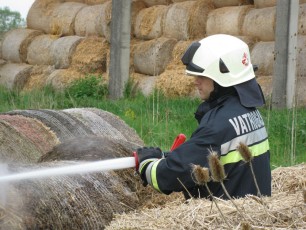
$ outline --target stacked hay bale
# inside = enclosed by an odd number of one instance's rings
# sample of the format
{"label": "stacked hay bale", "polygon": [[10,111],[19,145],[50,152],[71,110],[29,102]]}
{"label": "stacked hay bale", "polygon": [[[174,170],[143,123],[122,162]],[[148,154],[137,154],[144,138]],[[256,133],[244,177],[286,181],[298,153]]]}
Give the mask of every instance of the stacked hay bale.
{"label": "stacked hay bale", "polygon": [[[164,92],[171,92],[169,96],[191,96],[195,95],[192,85],[192,78],[184,78],[184,67],[178,60],[176,46],[204,38],[206,36],[219,33],[231,34],[240,38],[249,44],[253,63],[258,65],[260,69],[257,73],[258,81],[264,89],[264,93],[269,97],[272,87],[272,80],[274,61],[276,6],[276,0],[263,1],[259,0],[196,0],[133,0],[131,15],[131,43],[130,76],[148,94],[156,88]],[[40,81],[60,89],[66,86],[76,79],[82,78],[89,74],[97,76],[102,74],[107,83],[109,65],[110,29],[112,0],[36,0],[29,11],[27,19],[27,29],[21,29],[8,32],[2,43],[1,55],[5,62],[0,67],[0,76],[5,75],[0,82],[10,88],[14,88],[12,83],[19,72],[23,73],[24,68],[14,68],[19,71],[8,71],[13,66],[6,66],[11,62],[22,66],[26,65],[52,66],[54,74],[49,67],[47,71],[41,71],[45,74],[38,74],[32,68],[28,77],[20,77],[26,81],[17,88],[23,88],[25,84],[28,88],[36,84],[27,84],[27,80],[34,74],[36,79],[40,75],[49,75],[48,80]],[[305,104],[304,90],[306,70],[303,66],[305,43],[299,42],[297,47],[298,55],[298,86],[299,103]],[[306,0],[300,0],[298,34],[299,40],[304,40],[305,32],[305,18]],[[160,84],[160,82],[167,82],[167,84]]]}

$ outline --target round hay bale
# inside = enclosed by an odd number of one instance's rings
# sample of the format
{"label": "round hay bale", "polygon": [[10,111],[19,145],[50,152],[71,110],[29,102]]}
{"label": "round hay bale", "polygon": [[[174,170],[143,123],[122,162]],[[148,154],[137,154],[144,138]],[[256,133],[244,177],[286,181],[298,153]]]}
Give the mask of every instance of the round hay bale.
{"label": "round hay bale", "polygon": [[257,9],[253,9],[249,10],[244,19],[242,29],[242,35],[247,36],[257,37],[259,40],[264,41],[274,41],[275,39],[275,34],[276,8],[274,7],[265,7],[267,8]]}
{"label": "round hay bale", "polygon": [[50,151],[55,145],[59,143],[59,141],[55,134],[51,130],[38,120],[17,115],[15,115],[17,116],[0,114],[0,120],[4,121],[11,125],[15,130],[28,139],[28,141],[32,143],[40,150],[41,154],[44,154]]}
{"label": "round hay bale", "polygon": [[31,118],[34,118],[42,122],[46,126],[50,128],[56,135],[61,142],[68,139],[75,137],[82,136],[89,136],[93,135],[93,132],[81,122],[77,119],[71,115],[62,111],[54,110],[14,110],[5,113],[11,115],[20,115]]}
{"label": "round hay bale", "polygon": [[247,13],[252,7],[251,5],[247,5],[245,6],[234,6],[224,7],[213,10],[209,12],[207,20],[207,24],[206,29],[207,35],[211,35],[221,33],[233,35],[242,35],[242,27],[244,19],[244,18]]}
{"label": "round hay bale", "polygon": [[82,73],[86,74],[91,73],[98,73],[102,74],[102,73],[106,72],[107,53],[109,49],[109,44],[105,38],[97,37],[87,37],[78,44],[72,56],[72,60],[71,65],[72,68],[77,70]]}
{"label": "round hay bale", "polygon": [[298,34],[302,35],[306,35],[306,4],[300,4],[299,9],[299,15],[298,30]]}
{"label": "round hay bale", "polygon": [[2,43],[2,55],[3,59],[17,63],[23,63],[27,62],[27,55],[28,47],[35,37],[43,33],[40,31],[29,29],[19,28],[21,29],[17,29],[11,30],[6,33]]}
{"label": "round hay bale", "polygon": [[251,52],[251,59],[253,64],[258,65],[258,69],[256,73],[256,75],[265,75],[265,76],[269,75],[273,75],[274,69],[274,65],[275,51],[274,53],[275,46],[275,42],[259,42],[257,43],[256,43]]}
{"label": "round hay bale", "polygon": [[54,70],[47,78],[45,82],[46,85],[50,85],[56,90],[61,91],[70,86],[73,81],[81,79],[86,77],[87,76],[73,69],[56,69],[58,70]]}
{"label": "round hay bale", "polygon": [[[5,205],[1,205],[2,221],[7,225],[7,229],[11,229],[15,226],[20,226],[20,229],[104,229],[107,224],[112,220],[113,215],[133,210],[137,207],[139,202],[135,193],[128,186],[126,181],[113,171],[99,172],[101,173],[83,174],[67,175],[38,179],[18,181],[7,185],[5,188],[7,192]],[[40,164],[16,165],[9,165],[9,174],[14,173],[23,173],[24,171],[35,170],[45,170],[49,168],[62,167],[66,167],[78,165],[82,166],[81,162],[69,161],[59,161],[55,162],[45,162]],[[130,173],[130,178],[134,175]],[[1,185],[2,190],[5,187]]]}
{"label": "round hay bale", "polygon": [[132,73],[131,72],[130,77],[134,83],[135,82],[137,89],[141,91],[145,96],[148,96],[152,94],[155,88],[155,84],[157,77],[155,76],[150,76],[137,73]]}
{"label": "round hay bale", "polygon": [[136,18],[134,26],[134,33],[135,37],[140,39],[147,40],[148,40],[160,37],[163,33],[162,28],[164,18],[167,10],[168,10],[168,6],[164,5],[157,5],[141,10],[139,13],[136,17]]}
{"label": "round hay bale", "polygon": [[[195,41],[193,40],[190,40],[186,41],[178,41],[175,45],[172,52],[172,56],[171,60],[168,65],[166,69],[167,70],[175,70],[179,68],[180,70],[184,68],[185,68],[185,66],[182,62],[181,59],[183,55],[186,51],[189,46]],[[185,74],[185,70],[181,72],[181,74]]]}
{"label": "round hay bale", "polygon": [[[11,124],[3,119],[2,120],[3,115],[1,115],[0,124],[0,137],[1,141],[0,148],[0,159],[2,163],[19,162],[25,163],[36,162],[40,158],[43,153],[39,146],[34,143],[26,136],[21,132],[15,128],[13,124]],[[22,117],[18,117],[17,119],[22,120]]]}
{"label": "round hay bale", "polygon": [[93,112],[89,110],[82,108],[71,108],[73,109],[68,109],[62,110],[65,112],[73,116],[81,122],[92,131],[95,135],[100,136],[104,136],[109,137],[114,139],[118,139],[126,141],[127,140],[119,131],[106,121],[100,116]]}
{"label": "round hay bale", "polygon": [[23,64],[24,63],[19,64],[15,63],[7,63],[1,66],[0,67],[0,85],[2,85],[8,89],[13,90],[11,89],[18,90],[22,90],[28,79],[30,75],[32,67],[31,65]]}
{"label": "round hay bale", "polygon": [[89,136],[85,138],[83,137],[78,137],[67,140],[55,146],[47,153],[42,156],[39,160],[39,162],[62,161],[95,161],[109,159],[124,157],[128,157],[132,156],[133,151],[141,146],[131,142],[125,140],[121,140],[115,139],[111,137],[93,136]]}
{"label": "round hay bale", "polygon": [[254,0],[254,4],[256,8],[261,8],[272,7],[276,5],[276,0]]}
{"label": "round hay bale", "polygon": [[85,0],[85,3],[88,5],[97,5],[105,3],[106,2],[110,0]]}
{"label": "round hay bale", "polygon": [[296,72],[297,70],[297,76],[300,77],[306,77],[306,64],[305,66],[306,58],[306,36],[304,35],[299,35],[297,38],[297,46],[296,53],[297,51],[296,58],[297,64],[296,68],[297,66]]}
{"label": "round hay bale", "polygon": [[27,17],[27,27],[31,29],[34,29],[42,31],[45,33],[50,34],[51,32],[51,26],[52,14],[55,8],[60,5],[63,0],[35,0],[28,12]]}
{"label": "round hay bale", "polygon": [[75,18],[75,24],[74,22],[75,30],[75,34],[79,36],[99,36],[99,32],[95,29],[97,28],[96,23],[99,20],[95,20],[103,13],[104,6],[101,4],[99,5],[87,6],[81,9],[77,14]]}
{"label": "round hay bale", "polygon": [[264,75],[256,77],[256,79],[259,85],[260,85],[265,98],[267,99],[271,98],[273,87],[272,82],[273,84],[272,79],[273,81],[273,76],[262,76]]}
{"label": "round hay bale", "polygon": [[85,3],[86,0],[64,0],[64,2],[72,2]]}
{"label": "round hay bale", "polygon": [[40,35],[34,38],[30,45],[29,46],[27,52],[27,60],[29,64],[34,65],[53,65],[53,58],[51,50],[53,43],[59,37],[51,35],[45,34],[44,35]]}
{"label": "round hay bale", "polygon": [[252,50],[254,46],[258,41],[255,37],[247,36],[235,36],[245,42],[249,47],[249,50]]}
{"label": "round hay bale", "polygon": [[152,76],[158,75],[164,71],[167,65],[171,60],[171,54],[174,47],[177,41],[169,38],[162,37],[160,38],[151,40],[143,42],[135,48],[133,56],[133,61],[134,67],[136,72]]}
{"label": "round hay bale", "polygon": [[[112,1],[108,1],[104,3],[102,8],[101,11],[100,17],[97,18],[96,31],[98,31],[100,35],[104,36],[107,40],[109,42],[110,42],[111,36],[111,27]],[[145,8],[145,4],[143,1],[139,0],[133,0],[131,3],[131,34],[133,34],[133,28],[135,23],[136,17],[140,10],[141,10]]]}
{"label": "round hay bale", "polygon": [[96,114],[102,118],[102,119],[108,123],[113,127],[119,131],[125,138],[128,142],[137,143],[135,144],[139,145],[143,146],[144,144],[140,137],[139,136],[134,129],[129,126],[119,117],[107,111],[102,110],[95,108],[87,108],[86,110],[90,111]]}
{"label": "round hay bale", "polygon": [[220,8],[224,7],[233,6],[250,5],[254,4],[253,3],[253,0],[213,0],[213,3],[216,8]]}
{"label": "round hay bale", "polygon": [[75,2],[65,2],[55,7],[52,13],[51,24],[50,22],[51,30],[51,34],[57,35],[64,36],[74,35],[75,33],[74,29],[75,25],[75,20],[76,16],[80,10],[86,6],[86,4],[79,3]]}
{"label": "round hay bale", "polygon": [[172,3],[172,0],[143,0],[147,7],[149,7],[157,5],[168,5]]}
{"label": "round hay bale", "polygon": [[29,77],[28,77],[26,82],[22,90],[25,91],[39,90],[43,88],[47,85],[47,79],[50,74],[54,71],[54,67],[52,66],[45,66],[42,65],[38,66],[33,66]]}
{"label": "round hay bale", "polygon": [[210,0],[200,0],[196,1],[187,1],[179,3],[175,3],[170,6],[167,12],[164,20],[163,31],[163,36],[168,37],[175,38],[179,40],[185,40],[204,37],[206,32],[207,14],[213,9],[213,5],[212,5]]}
{"label": "round hay bale", "polygon": [[296,97],[297,105],[298,107],[302,106],[300,107],[305,107],[306,105],[306,94],[305,90],[306,84],[306,78],[304,77],[298,77],[296,83]]}
{"label": "round hay bale", "polygon": [[84,38],[77,36],[65,36],[67,37],[62,37],[54,41],[51,50],[52,55],[54,64],[56,69],[65,69],[69,67],[71,63],[72,56],[77,46],[82,40]]}
{"label": "round hay bale", "polygon": [[106,41],[110,41],[110,30],[111,32],[110,25],[111,21],[112,5],[112,1],[108,1],[104,3],[103,3],[100,10],[102,10],[96,19],[95,26],[95,31],[101,36],[105,37],[108,40]]}
{"label": "round hay bale", "polygon": [[174,97],[189,96],[194,97],[197,93],[196,89],[194,85],[194,77],[185,75],[185,69],[183,68],[176,68],[178,69],[167,70],[160,75],[156,80],[156,88],[161,91],[162,91],[165,96],[170,97]]}

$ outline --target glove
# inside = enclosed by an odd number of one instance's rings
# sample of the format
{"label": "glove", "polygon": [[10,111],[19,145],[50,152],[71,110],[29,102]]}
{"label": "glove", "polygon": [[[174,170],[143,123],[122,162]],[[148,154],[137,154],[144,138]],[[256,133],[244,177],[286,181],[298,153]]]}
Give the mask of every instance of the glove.
{"label": "glove", "polygon": [[144,187],[145,186],[148,184],[145,173],[147,168],[150,163],[158,159],[162,158],[163,154],[160,148],[148,147],[144,147],[142,148],[138,148],[136,152],[138,158],[139,164],[138,172],[143,182]]}

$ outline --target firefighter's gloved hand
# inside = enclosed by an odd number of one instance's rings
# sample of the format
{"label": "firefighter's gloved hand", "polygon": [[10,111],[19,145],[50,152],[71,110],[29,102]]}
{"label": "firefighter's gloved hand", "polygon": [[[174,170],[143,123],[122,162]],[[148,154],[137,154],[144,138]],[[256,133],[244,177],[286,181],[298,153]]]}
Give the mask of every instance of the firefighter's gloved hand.
{"label": "firefighter's gloved hand", "polygon": [[144,187],[145,186],[148,184],[146,176],[146,170],[150,163],[162,158],[163,154],[160,148],[156,147],[157,148],[151,147],[144,147],[142,148],[138,148],[136,152],[138,157],[139,165],[138,172],[143,182]]}

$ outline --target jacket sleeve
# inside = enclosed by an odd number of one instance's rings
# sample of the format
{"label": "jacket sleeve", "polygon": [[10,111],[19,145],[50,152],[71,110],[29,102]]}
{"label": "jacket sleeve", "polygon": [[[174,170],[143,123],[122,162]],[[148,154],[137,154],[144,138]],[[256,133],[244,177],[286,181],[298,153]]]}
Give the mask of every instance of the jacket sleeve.
{"label": "jacket sleeve", "polygon": [[177,192],[182,191],[186,188],[194,187],[195,183],[192,178],[191,171],[191,164],[201,165],[203,167],[208,167],[208,161],[207,157],[212,149],[214,151],[220,152],[220,146],[218,146],[212,141],[217,140],[212,136],[216,136],[215,135],[212,130],[207,127],[202,127],[197,130],[188,141],[183,144],[171,152],[168,153],[166,158],[159,159],[150,163],[146,170],[146,177],[148,182],[153,188],[162,193],[169,194],[175,191]]}

